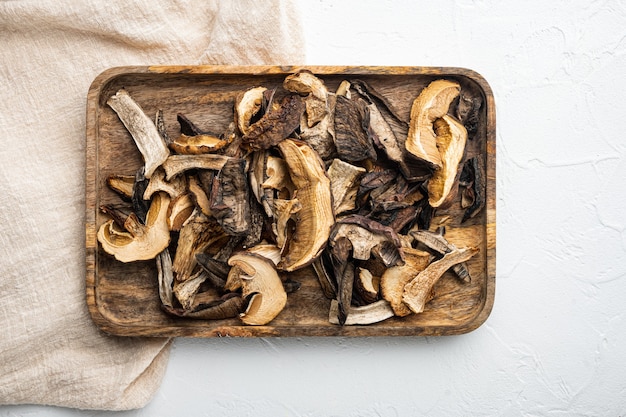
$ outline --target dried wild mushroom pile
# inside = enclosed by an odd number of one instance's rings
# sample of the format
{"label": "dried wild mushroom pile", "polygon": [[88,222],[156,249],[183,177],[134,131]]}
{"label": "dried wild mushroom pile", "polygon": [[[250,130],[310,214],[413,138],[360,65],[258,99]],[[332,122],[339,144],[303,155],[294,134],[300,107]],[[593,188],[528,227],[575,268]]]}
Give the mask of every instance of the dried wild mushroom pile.
{"label": "dried wild mushroom pile", "polygon": [[286,307],[288,294],[300,288],[292,273],[312,264],[322,292],[331,302],[329,321],[338,324],[368,324],[423,311],[436,281],[451,268],[462,282],[471,280],[465,262],[478,252],[478,248],[456,246],[444,238],[442,230],[429,231],[434,211],[459,201],[464,210],[463,221],[475,216],[484,206],[484,170],[480,157],[465,159],[465,146],[475,133],[482,100],[478,96],[464,95],[458,83],[445,79],[435,80],[422,90],[413,102],[409,122],[402,120],[385,97],[360,80],[343,81],[335,92],[329,92],[323,81],[306,70],[287,76],[281,88],[268,89],[261,86],[242,91],[234,101],[234,119],[227,131],[219,135],[203,131],[183,114],[177,114],[181,134],[173,140],[166,133],[161,110],[153,122],[123,88],[107,101],[129,131],[143,157],[144,165],[134,176],[109,176],[106,183],[127,202],[100,207],[111,218],[101,225],[96,236],[103,250],[122,262],[156,259],[160,300],[165,311],[173,316],[202,319],[240,318],[247,325],[266,325]]}

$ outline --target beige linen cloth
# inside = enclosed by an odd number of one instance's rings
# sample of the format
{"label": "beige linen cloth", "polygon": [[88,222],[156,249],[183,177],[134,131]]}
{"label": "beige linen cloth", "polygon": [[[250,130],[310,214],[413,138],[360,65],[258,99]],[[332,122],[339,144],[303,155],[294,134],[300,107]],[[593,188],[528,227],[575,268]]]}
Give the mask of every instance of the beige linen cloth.
{"label": "beige linen cloth", "polygon": [[102,71],[112,66],[167,64],[303,64],[302,36],[296,6],[279,0],[261,1],[104,0],[97,2],[34,0],[0,2],[0,404],[45,404],[76,408],[122,410],[142,407],[150,400],[160,384],[167,365],[170,342],[166,339],[120,338],[104,335],[92,323],[85,303],[84,196],[86,95],[91,82]]}

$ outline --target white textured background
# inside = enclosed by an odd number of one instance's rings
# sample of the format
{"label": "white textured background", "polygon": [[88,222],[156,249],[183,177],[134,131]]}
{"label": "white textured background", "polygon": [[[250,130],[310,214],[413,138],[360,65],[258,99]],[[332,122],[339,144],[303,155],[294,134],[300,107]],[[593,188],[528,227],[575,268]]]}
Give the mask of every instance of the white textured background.
{"label": "white textured background", "polygon": [[0,406],[0,417],[27,416],[337,416],[626,416],[626,4],[621,1],[392,1],[302,1],[308,64],[459,66],[476,70],[486,78],[494,91],[497,109],[497,268],[495,306],[487,323],[468,335],[440,338],[176,339],[164,383],[152,402],[142,410],[119,413],[81,411],[39,406]]}

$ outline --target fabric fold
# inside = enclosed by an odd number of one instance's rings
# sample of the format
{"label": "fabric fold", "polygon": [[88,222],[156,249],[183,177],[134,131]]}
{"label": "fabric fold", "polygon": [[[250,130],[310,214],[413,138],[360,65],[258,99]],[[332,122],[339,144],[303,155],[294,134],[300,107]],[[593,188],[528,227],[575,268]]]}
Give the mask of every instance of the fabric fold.
{"label": "fabric fold", "polygon": [[297,10],[291,2],[275,0],[264,2],[174,1],[109,0],[105,2],[81,2],[47,0],[0,2],[0,203],[0,317],[0,404],[42,404],[87,409],[123,410],[143,407],[156,392],[165,373],[171,342],[163,338],[124,338],[108,336],[97,329],[91,320],[85,301],[84,196],[86,95],[92,80],[106,68],[125,65],[261,64],[301,64],[304,59],[303,42]]}

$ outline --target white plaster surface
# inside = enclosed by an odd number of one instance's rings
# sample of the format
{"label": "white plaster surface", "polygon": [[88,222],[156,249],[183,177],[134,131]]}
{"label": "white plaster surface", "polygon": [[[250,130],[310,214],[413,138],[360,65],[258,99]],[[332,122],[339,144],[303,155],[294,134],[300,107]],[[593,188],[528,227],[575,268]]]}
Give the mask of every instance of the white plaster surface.
{"label": "white plaster surface", "polygon": [[176,339],[163,385],[145,409],[119,413],[83,411],[37,406],[0,406],[0,417],[30,416],[368,416],[626,416],[626,134],[626,4],[622,1],[533,1],[451,0],[426,2],[410,1],[322,1],[302,1],[309,64],[455,66],[471,68],[484,75],[494,91],[497,110],[497,267],[495,307],[485,325],[467,335],[438,338],[367,338],[219,339]]}

